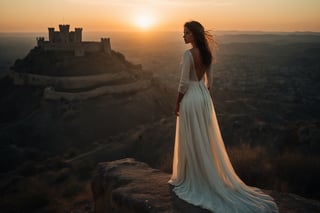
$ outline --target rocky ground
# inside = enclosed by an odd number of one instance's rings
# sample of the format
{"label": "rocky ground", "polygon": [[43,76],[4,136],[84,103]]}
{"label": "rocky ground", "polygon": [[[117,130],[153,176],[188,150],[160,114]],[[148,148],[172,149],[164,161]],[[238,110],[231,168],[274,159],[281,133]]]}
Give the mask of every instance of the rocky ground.
{"label": "rocky ground", "polygon": [[[94,204],[95,213],[112,212],[124,213],[159,212],[208,213],[209,211],[189,204],[178,198],[172,191],[172,187],[167,184],[170,175],[149,167],[148,165],[130,158],[109,162],[99,163],[92,181],[92,187],[95,205]],[[268,190],[263,191],[272,196],[277,204],[281,213],[316,213],[320,211],[320,202],[313,200],[306,200],[305,198],[292,194],[286,194]]]}

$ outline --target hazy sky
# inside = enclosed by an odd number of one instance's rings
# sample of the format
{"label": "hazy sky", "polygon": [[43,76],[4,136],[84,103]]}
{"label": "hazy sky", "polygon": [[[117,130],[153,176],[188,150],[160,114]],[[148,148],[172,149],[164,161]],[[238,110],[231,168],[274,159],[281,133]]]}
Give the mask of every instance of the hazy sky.
{"label": "hazy sky", "polygon": [[46,0],[1,0],[0,5],[0,32],[32,32],[47,31],[47,27],[53,26],[57,28],[58,24],[70,24],[72,29],[75,27],[83,27],[85,31],[150,30],[181,30],[183,23],[189,20],[198,20],[204,24],[206,28],[216,30],[284,31],[320,31],[320,0],[160,0]]}

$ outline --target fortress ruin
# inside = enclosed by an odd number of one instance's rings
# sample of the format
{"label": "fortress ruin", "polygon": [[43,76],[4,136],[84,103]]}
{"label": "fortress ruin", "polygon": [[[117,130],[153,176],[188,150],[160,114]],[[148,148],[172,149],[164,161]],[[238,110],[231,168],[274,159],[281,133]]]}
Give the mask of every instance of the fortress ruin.
{"label": "fortress ruin", "polygon": [[37,37],[37,47],[41,48],[45,50],[66,51],[73,51],[75,56],[83,56],[87,53],[94,52],[100,52],[108,54],[106,55],[111,55],[111,49],[110,38],[101,38],[101,42],[87,41],[82,41],[82,28],[75,28],[75,31],[69,31],[71,25],[65,25],[59,24],[59,31],[55,31],[55,28],[48,28],[49,37],[49,41],[47,41],[42,37]]}
{"label": "fortress ruin", "polygon": [[82,28],[76,28],[72,32],[69,25],[59,25],[59,32],[52,28],[48,28],[49,36],[47,42],[44,37],[37,37],[37,46],[30,51],[27,56],[22,59],[17,60],[12,68],[10,75],[15,85],[29,85],[45,87],[43,95],[45,99],[56,100],[84,100],[103,95],[122,94],[130,94],[134,92],[139,92],[149,88],[151,84],[152,76],[143,72],[141,65],[135,65],[127,61],[121,53],[111,51],[110,38],[101,38],[101,41],[82,41]]}

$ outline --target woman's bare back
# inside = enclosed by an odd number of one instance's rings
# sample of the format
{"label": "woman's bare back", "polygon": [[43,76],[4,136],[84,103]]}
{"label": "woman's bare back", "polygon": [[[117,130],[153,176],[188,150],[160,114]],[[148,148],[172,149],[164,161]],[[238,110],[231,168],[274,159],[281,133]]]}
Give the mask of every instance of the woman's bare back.
{"label": "woman's bare back", "polygon": [[202,62],[201,61],[201,57],[200,52],[198,48],[192,48],[191,51],[194,64],[197,78],[198,82],[199,81],[201,80],[203,76],[206,71],[206,69]]}

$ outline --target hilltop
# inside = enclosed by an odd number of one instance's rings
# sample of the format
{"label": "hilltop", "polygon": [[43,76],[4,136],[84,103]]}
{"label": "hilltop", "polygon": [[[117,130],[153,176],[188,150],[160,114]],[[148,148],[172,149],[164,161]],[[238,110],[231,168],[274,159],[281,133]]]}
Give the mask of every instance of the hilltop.
{"label": "hilltop", "polygon": [[16,61],[12,68],[15,72],[24,73],[37,74],[51,76],[84,76],[101,74],[110,73],[115,73],[123,71],[137,70],[142,71],[141,65],[136,65],[131,63],[126,60],[124,55],[118,52],[112,50],[111,55],[107,55],[102,52],[96,52],[88,53],[84,56],[79,57],[74,55],[73,51],[64,50],[66,51],[51,50],[47,51],[40,47],[34,47],[28,54],[25,58],[16,60]]}
{"label": "hilltop", "polygon": [[[85,43],[74,43],[70,45],[63,43],[66,49],[55,49],[61,42],[53,43],[47,42],[51,49],[46,49],[43,44],[39,44],[34,48],[23,58],[16,61],[10,73],[0,79],[0,127],[1,155],[0,164],[1,180],[0,189],[5,198],[1,200],[0,206],[3,212],[50,212],[54,211],[59,212],[65,211],[79,201],[91,199],[89,184],[91,173],[97,162],[115,158],[109,154],[91,157],[88,154],[106,144],[116,147],[111,141],[135,127],[152,123],[169,114],[170,110],[166,104],[168,92],[150,72],[143,70],[141,65],[137,65],[127,61],[124,55],[113,50],[107,51],[101,48],[101,42]],[[80,55],[76,54],[73,48],[84,47]],[[78,164],[74,163],[81,156],[89,156]],[[114,156],[124,155],[121,151],[115,151]],[[46,42],[41,38],[39,42]]]}

